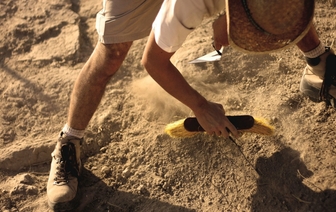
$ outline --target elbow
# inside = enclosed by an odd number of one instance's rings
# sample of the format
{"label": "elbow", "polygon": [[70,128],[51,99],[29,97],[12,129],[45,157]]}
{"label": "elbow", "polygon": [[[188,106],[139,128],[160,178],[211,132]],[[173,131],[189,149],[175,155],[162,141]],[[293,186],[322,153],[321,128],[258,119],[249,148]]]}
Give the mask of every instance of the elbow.
{"label": "elbow", "polygon": [[146,70],[147,70],[147,69],[149,65],[148,57],[145,55],[144,55],[141,60],[142,67],[143,65]]}
{"label": "elbow", "polygon": [[155,70],[155,65],[153,61],[153,58],[149,57],[151,56],[149,55],[144,54],[141,60],[141,63],[142,65],[149,74],[154,68]]}

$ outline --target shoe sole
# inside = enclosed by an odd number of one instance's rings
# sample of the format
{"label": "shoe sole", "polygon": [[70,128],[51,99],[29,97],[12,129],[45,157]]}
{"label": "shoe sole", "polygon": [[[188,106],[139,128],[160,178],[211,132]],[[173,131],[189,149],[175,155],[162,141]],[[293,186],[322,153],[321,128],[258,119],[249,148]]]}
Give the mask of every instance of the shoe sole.
{"label": "shoe sole", "polygon": [[[320,100],[320,90],[314,87],[307,83],[303,75],[300,85],[300,90],[304,95],[308,96],[309,99],[314,102],[322,102],[322,100]],[[325,101],[328,106],[332,106],[332,107],[336,108],[336,100],[333,96],[329,95],[329,98],[326,100]]]}
{"label": "shoe sole", "polygon": [[314,102],[321,102],[319,92],[320,94],[320,90],[314,87],[307,83],[304,77],[304,75],[301,80],[300,87],[300,91],[304,94],[309,97],[309,99],[313,101]]}
{"label": "shoe sole", "polygon": [[55,212],[59,212],[72,211],[78,207],[80,202],[80,192],[78,187],[77,192],[75,198],[68,202],[56,203],[49,201],[49,198],[48,201],[48,205],[50,209]]}

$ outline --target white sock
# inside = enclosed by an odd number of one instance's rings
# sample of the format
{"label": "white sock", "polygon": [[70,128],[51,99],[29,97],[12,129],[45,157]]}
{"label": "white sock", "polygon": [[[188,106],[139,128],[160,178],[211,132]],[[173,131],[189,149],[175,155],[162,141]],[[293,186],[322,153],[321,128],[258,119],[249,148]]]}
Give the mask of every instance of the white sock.
{"label": "white sock", "polygon": [[311,58],[315,58],[321,55],[325,52],[325,45],[323,45],[320,41],[320,44],[314,49],[308,52],[305,52],[303,53],[305,57]]}
{"label": "white sock", "polygon": [[69,136],[73,136],[79,138],[83,138],[84,136],[84,134],[85,130],[77,130],[72,128],[67,125],[69,124],[65,124],[65,125],[62,130],[62,132]]}

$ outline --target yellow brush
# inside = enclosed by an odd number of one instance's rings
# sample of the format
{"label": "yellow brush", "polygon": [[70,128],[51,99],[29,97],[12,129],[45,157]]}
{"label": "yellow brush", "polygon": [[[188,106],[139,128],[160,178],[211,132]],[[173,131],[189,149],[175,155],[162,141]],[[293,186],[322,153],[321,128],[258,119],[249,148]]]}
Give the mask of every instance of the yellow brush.
{"label": "yellow brush", "polygon": [[[260,118],[256,120],[254,117],[247,115],[241,115],[239,116],[227,116],[230,122],[236,127],[239,132],[245,132],[254,133],[262,135],[272,135],[274,132],[274,127],[268,124],[265,120]],[[200,125],[195,117],[188,117],[190,118],[179,120],[169,124],[165,128],[165,132],[170,136],[174,138],[182,138],[191,137],[201,132],[204,132],[204,129]]]}

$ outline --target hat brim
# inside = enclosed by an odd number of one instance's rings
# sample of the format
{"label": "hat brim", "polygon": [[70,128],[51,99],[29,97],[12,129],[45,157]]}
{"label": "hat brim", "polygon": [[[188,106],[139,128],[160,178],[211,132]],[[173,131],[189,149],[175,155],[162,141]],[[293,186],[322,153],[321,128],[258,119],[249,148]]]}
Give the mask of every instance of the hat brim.
{"label": "hat brim", "polygon": [[312,25],[313,16],[314,12],[314,1],[307,1],[306,10],[305,9],[303,15],[300,19],[294,30],[289,33],[285,33],[280,35],[275,35],[267,33],[255,27],[248,17],[243,6],[242,1],[238,0],[226,0],[226,12],[228,24],[228,34],[229,44],[234,48],[238,50],[242,51],[246,53],[252,53],[256,54],[261,53],[269,53],[284,49],[290,47],[300,41],[307,33]]}

